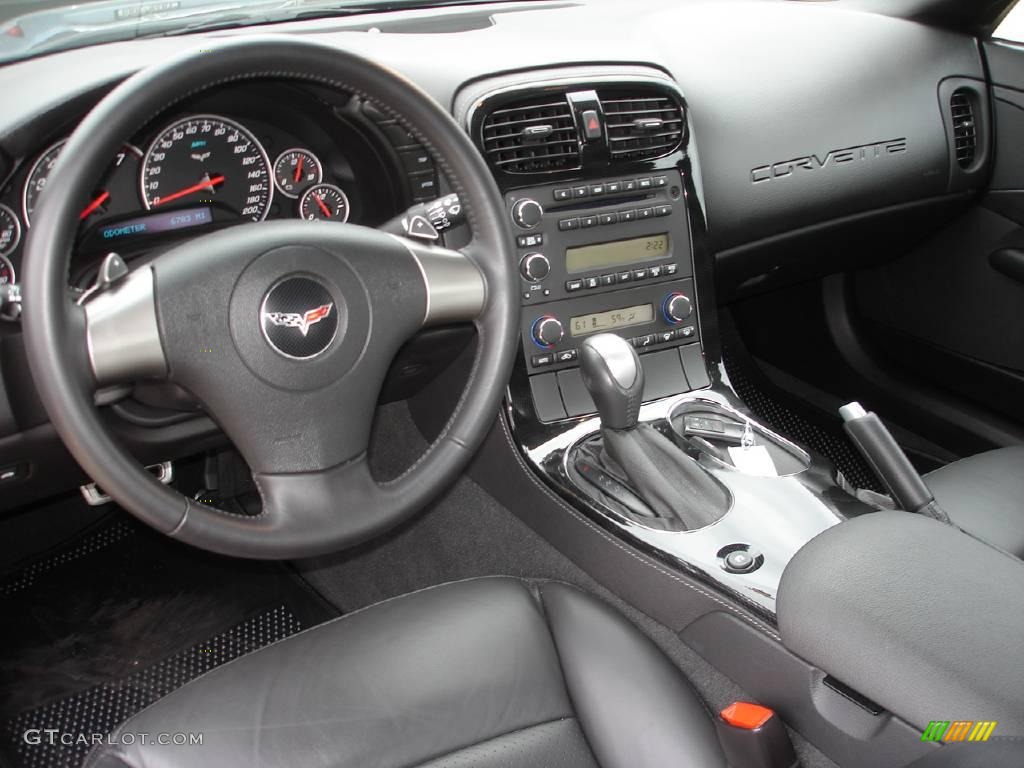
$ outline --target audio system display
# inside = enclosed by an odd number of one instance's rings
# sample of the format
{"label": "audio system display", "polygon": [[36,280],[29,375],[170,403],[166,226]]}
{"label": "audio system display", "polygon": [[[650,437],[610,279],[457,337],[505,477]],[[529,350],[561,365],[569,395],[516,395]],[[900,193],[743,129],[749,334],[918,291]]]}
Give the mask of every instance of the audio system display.
{"label": "audio system display", "polygon": [[619,309],[577,316],[570,317],[570,335],[574,337],[604,331],[649,323],[654,319],[653,304],[642,304]]}
{"label": "audio system display", "polygon": [[566,248],[565,259],[567,272],[573,274],[641,263],[664,258],[669,255],[669,236],[666,232],[637,238]]}

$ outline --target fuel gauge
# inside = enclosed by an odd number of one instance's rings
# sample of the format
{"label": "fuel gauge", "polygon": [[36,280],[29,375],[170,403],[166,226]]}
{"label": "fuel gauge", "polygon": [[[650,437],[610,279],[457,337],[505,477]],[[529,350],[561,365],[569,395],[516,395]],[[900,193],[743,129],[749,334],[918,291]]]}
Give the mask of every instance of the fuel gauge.
{"label": "fuel gauge", "polygon": [[17,215],[12,209],[5,205],[0,204],[0,256],[6,257],[12,253],[18,245],[21,237],[21,226]]}

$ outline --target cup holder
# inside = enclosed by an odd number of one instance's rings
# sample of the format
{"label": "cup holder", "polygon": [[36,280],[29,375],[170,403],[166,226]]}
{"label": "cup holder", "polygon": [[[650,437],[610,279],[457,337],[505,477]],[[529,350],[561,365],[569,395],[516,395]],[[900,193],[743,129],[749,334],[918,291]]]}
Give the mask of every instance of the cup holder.
{"label": "cup holder", "polygon": [[[807,470],[811,462],[810,456],[796,445],[733,409],[711,401],[697,399],[681,402],[670,413],[668,419],[677,441],[683,449],[709,466],[758,475],[793,476]],[[754,458],[765,461],[765,452],[775,471],[753,471],[749,461],[745,466],[737,467],[729,448],[738,449],[744,446],[763,447]]]}

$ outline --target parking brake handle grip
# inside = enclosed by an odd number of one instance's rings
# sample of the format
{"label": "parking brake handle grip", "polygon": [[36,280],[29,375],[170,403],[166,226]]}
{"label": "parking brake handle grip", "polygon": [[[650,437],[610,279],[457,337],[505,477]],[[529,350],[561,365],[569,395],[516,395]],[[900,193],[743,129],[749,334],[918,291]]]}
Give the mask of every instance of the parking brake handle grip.
{"label": "parking brake handle grip", "polygon": [[904,510],[929,516],[948,524],[951,520],[939,506],[930,490],[882,421],[872,412],[868,412],[856,401],[840,407],[839,412],[844,421],[845,430],[860,452],[889,490],[898,506]]}

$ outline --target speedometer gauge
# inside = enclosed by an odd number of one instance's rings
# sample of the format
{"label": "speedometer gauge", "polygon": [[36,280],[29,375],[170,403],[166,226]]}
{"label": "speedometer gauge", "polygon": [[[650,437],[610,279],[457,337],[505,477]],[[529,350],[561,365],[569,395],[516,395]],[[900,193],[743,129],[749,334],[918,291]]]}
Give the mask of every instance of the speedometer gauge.
{"label": "speedometer gauge", "polygon": [[178,121],[162,130],[150,146],[143,160],[141,174],[141,191],[146,209],[160,208],[175,203],[204,203],[225,209],[241,218],[256,221],[264,219],[269,211],[273,195],[273,185],[270,162],[264,149],[252,133],[238,123],[216,115],[196,115]]}

